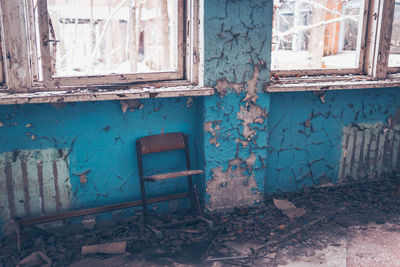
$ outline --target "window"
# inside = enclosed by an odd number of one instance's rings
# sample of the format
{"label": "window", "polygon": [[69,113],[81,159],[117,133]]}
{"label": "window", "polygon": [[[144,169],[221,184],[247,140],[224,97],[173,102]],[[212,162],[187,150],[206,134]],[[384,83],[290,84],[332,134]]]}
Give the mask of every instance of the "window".
{"label": "window", "polygon": [[1,88],[4,84],[5,80],[5,75],[3,61],[4,63],[3,56],[2,41],[0,37],[0,86]]}
{"label": "window", "polygon": [[2,35],[3,37],[2,31],[1,24],[2,26],[1,19],[1,15],[0,18],[0,90],[5,84],[5,75],[4,62],[4,58],[3,51],[4,53],[3,44],[3,40]]}
{"label": "window", "polygon": [[13,92],[32,92],[36,91],[73,90],[95,85],[106,87],[127,84],[162,81],[173,84],[189,86],[198,82],[198,19],[199,5],[197,0],[31,0],[3,0],[0,4],[5,36],[5,53],[9,64],[6,70],[0,65],[0,82],[4,79],[3,70],[7,71],[7,87]]}
{"label": "window", "polygon": [[43,82],[48,86],[90,84],[106,84],[124,82],[183,79],[183,8],[182,1],[176,0],[167,0],[163,1],[155,0],[146,1],[138,0],[115,0],[111,1],[103,0],[36,0],[33,7],[37,9],[35,21],[38,25],[37,39],[40,50],[42,68]]}
{"label": "window", "polygon": [[[388,72],[398,72],[400,65],[400,0],[278,0],[274,0],[274,11],[271,62],[272,77],[331,74],[367,74],[375,78],[385,78]],[[392,36],[390,44],[388,37]]]}
{"label": "window", "polygon": [[389,62],[388,66],[391,67],[400,67],[400,0],[395,0],[394,16],[392,28],[392,31],[390,47]]}

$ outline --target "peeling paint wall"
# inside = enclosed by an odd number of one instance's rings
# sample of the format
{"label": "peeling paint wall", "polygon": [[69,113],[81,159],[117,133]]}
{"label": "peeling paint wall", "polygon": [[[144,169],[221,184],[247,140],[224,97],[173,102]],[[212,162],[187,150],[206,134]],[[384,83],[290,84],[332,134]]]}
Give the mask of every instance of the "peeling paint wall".
{"label": "peeling paint wall", "polygon": [[[205,170],[205,174],[195,177],[202,201],[209,210],[221,210],[262,203],[264,195],[273,192],[298,190],[305,186],[375,178],[381,174],[399,169],[400,94],[397,89],[377,89],[329,91],[325,93],[302,92],[266,93],[264,89],[269,77],[273,0],[204,0],[204,84],[216,88],[214,96],[75,103],[40,104],[0,106],[0,234],[11,218],[8,192],[13,192],[21,215],[35,215],[48,212],[47,205],[44,212],[38,202],[26,205],[27,199],[40,192],[38,154],[57,154],[57,171],[65,179],[55,184],[51,179],[54,175],[53,162],[43,161],[43,186],[53,186],[48,195],[56,199],[56,192],[69,192],[69,198],[60,198],[61,207],[72,209],[92,207],[140,199],[139,181],[134,143],[137,138],[154,134],[181,131],[189,133],[193,168]],[[173,152],[169,155],[161,154],[145,158],[145,166],[151,174],[162,168],[182,169],[183,155]],[[150,197],[186,191],[186,183],[178,179],[151,184],[148,193]],[[14,154],[33,155],[26,163],[26,174],[23,160],[17,157],[11,170],[20,170],[12,175],[16,182],[8,185],[6,171]],[[187,202],[151,205],[157,211],[185,206]],[[130,209],[96,217],[131,215],[134,210]],[[361,167],[373,161],[375,169],[365,173]]]}
{"label": "peeling paint wall", "polygon": [[[325,104],[311,92],[287,93],[271,93],[271,107],[269,125],[270,130],[266,179],[266,192],[294,191],[306,186],[330,183],[359,181],[365,179],[377,178],[380,174],[389,173],[398,169],[397,164],[391,164],[398,149],[397,137],[398,133],[400,95],[397,88],[392,89],[370,89],[326,92]],[[360,165],[374,167],[366,174]]]}
{"label": "peeling paint wall", "polygon": [[[10,219],[10,207],[8,203],[7,186],[14,190],[15,216],[27,217],[51,213],[58,210],[92,207],[140,199],[140,193],[135,144],[136,139],[143,136],[165,132],[183,131],[189,134],[191,147],[192,165],[196,168],[202,168],[201,157],[202,146],[198,132],[202,133],[203,128],[198,122],[200,101],[195,97],[188,106],[188,98],[173,98],[169,99],[151,99],[136,101],[130,101],[124,113],[124,105],[117,101],[75,103],[58,106],[47,104],[40,104],[0,106],[0,232]],[[183,168],[184,153],[168,155],[156,155],[145,159],[145,167],[151,173],[162,167],[168,170]],[[153,184],[147,188],[150,197],[171,193],[178,193],[186,191],[186,184],[176,180],[171,180]],[[115,211],[114,216],[133,215],[131,211]],[[151,206],[159,211],[168,206],[168,203]],[[194,178],[199,185],[205,184],[201,175]],[[43,193],[45,200],[41,202],[39,186],[43,184]],[[12,177],[6,176],[8,165],[11,165]],[[53,210],[57,199],[60,203],[60,209]],[[58,184],[54,182],[55,170],[58,174]],[[8,186],[5,180],[13,180],[12,185]],[[20,166],[23,162],[26,166],[25,170]],[[26,207],[30,208],[30,213],[26,212]],[[64,192],[68,192],[68,197],[64,196]],[[188,204],[183,201],[180,206]],[[44,204],[43,211],[40,203]],[[57,162],[54,169],[53,162]],[[39,177],[43,179],[41,183]]]}
{"label": "peeling paint wall", "polygon": [[4,218],[5,221],[10,221],[11,218],[20,217],[27,217],[44,215],[67,210],[70,208],[71,196],[71,186],[68,167],[69,163],[68,156],[68,149],[56,149],[29,150],[17,150],[0,154],[0,218]]}
{"label": "peeling paint wall", "polygon": [[216,89],[217,95],[204,98],[204,146],[206,181],[206,207],[211,210],[221,210],[239,206],[251,205],[262,202],[264,187],[268,115],[269,105],[269,96],[262,91],[269,76],[267,60],[269,56],[272,13],[272,1],[219,1],[205,0],[205,84],[212,86]]}

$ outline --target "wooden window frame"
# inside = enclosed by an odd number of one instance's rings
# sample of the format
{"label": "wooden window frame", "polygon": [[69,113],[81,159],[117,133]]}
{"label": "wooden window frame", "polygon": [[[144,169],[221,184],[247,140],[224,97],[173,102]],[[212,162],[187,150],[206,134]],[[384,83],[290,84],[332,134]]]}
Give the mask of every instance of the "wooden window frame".
{"label": "wooden window frame", "polygon": [[[178,0],[178,71],[168,71],[144,73],[64,77],[52,77],[51,72],[51,66],[50,49],[48,45],[43,45],[48,39],[48,17],[46,0],[38,0],[39,27],[41,62],[39,67],[36,44],[36,31],[31,0],[1,0],[0,9],[4,27],[4,53],[6,57],[5,70],[7,93],[29,93],[41,91],[71,91],[80,90],[88,87],[92,89],[97,86],[106,87],[112,89],[121,87],[121,84],[134,88],[139,84],[142,89],[147,84],[153,85],[158,81],[162,83],[167,80],[171,87],[181,88],[182,84],[187,84],[188,88],[197,85],[201,75],[199,67],[199,6],[202,0]],[[42,81],[36,81],[40,71],[42,75]],[[207,94],[209,95],[208,87]]]}
{"label": "wooden window frame", "polygon": [[117,74],[107,75],[76,76],[70,77],[64,77],[52,76],[52,62],[49,41],[49,16],[47,6],[47,0],[38,0],[38,10],[40,43],[40,47],[42,62],[43,83],[44,87],[56,88],[66,86],[98,85],[137,82],[143,82],[167,80],[174,80],[183,79],[184,45],[184,18],[184,7],[183,0],[178,0],[178,43],[178,65],[176,71],[164,71],[144,73]]}
{"label": "wooden window frame", "polygon": [[[343,76],[343,79],[338,77],[338,80],[348,80],[348,87],[351,87],[351,80],[355,79],[350,75],[365,75],[377,79],[386,79],[388,74],[392,74],[400,72],[400,67],[388,67],[388,61],[392,29],[394,8],[395,0],[366,0],[361,3],[361,7],[363,19],[359,23],[359,30],[357,46],[358,67],[347,69],[317,69],[277,70],[271,70],[271,86],[267,86],[266,90],[271,92],[274,91],[279,91],[277,88],[282,86],[275,86],[274,84],[290,83],[294,84],[297,83],[318,82],[326,80],[324,75],[328,75]],[[297,82],[293,82],[293,77],[297,78]],[[315,76],[315,79],[310,78],[309,76]],[[289,79],[286,81],[286,76]]]}

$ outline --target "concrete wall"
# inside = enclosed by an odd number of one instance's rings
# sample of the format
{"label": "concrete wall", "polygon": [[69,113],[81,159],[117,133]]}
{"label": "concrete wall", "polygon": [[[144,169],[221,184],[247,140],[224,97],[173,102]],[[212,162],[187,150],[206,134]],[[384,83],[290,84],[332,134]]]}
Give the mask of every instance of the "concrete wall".
{"label": "concrete wall", "polygon": [[[205,169],[205,175],[195,177],[207,209],[216,210],[260,203],[266,193],[298,190],[303,186],[374,178],[398,168],[399,123],[400,119],[398,89],[376,89],[327,92],[324,105],[312,92],[267,94],[264,88],[269,79],[270,42],[272,15],[272,1],[218,0],[204,0],[205,54],[205,84],[215,87],[216,95],[207,97],[155,99],[122,103],[127,109],[125,114],[119,101],[89,102],[54,106],[49,104],[0,106],[0,226],[5,232],[10,219],[16,216],[32,216],[51,213],[62,210],[98,206],[140,198],[137,164],[134,143],[138,137],[166,132],[184,131],[190,135],[191,153],[195,167]],[[177,154],[161,155],[146,160],[146,165],[152,173],[167,164],[179,169],[182,157]],[[181,180],[160,182],[150,187],[150,196],[184,191]],[[153,206],[154,210],[172,209],[188,203],[171,203]],[[107,217],[131,214],[131,210],[114,212]]]}

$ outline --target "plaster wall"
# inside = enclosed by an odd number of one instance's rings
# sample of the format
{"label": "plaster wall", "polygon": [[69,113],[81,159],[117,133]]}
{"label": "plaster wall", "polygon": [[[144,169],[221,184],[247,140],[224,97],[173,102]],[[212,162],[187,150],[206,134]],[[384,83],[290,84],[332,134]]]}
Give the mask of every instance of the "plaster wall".
{"label": "plaster wall", "polygon": [[[221,210],[262,203],[264,195],[273,192],[298,190],[305,186],[329,183],[347,182],[350,176],[364,180],[365,174],[349,168],[354,164],[360,167],[373,161],[380,174],[397,170],[400,114],[398,110],[400,96],[397,89],[376,89],[331,91],[326,93],[325,102],[311,92],[287,93],[266,93],[264,89],[270,77],[269,67],[273,0],[248,1],[242,0],[204,0],[204,84],[215,88],[215,95],[204,97],[186,97],[124,101],[106,101],[51,105],[37,104],[0,106],[0,190],[14,193],[12,202],[16,202],[21,216],[44,214],[54,211],[46,209],[47,201],[60,200],[60,209],[77,209],[140,199],[138,173],[134,143],[137,138],[147,135],[180,131],[188,133],[190,138],[192,162],[195,168],[204,169],[205,173],[195,178],[205,207],[210,210]],[[151,174],[164,167],[180,169],[184,158],[177,154],[161,154],[144,160]],[[180,179],[152,184],[149,188],[149,196],[185,191],[184,184]],[[0,195],[0,232],[6,231],[11,218],[9,193]],[[43,154],[54,155],[43,170],[43,177],[49,177],[49,182],[39,180],[38,167]],[[188,202],[172,202],[154,206],[150,209],[157,211],[184,207]],[[64,170],[61,183],[57,182],[63,189],[55,188],[53,160]],[[110,218],[128,215],[136,212],[131,209],[100,216]],[[40,184],[48,188],[49,199],[42,200]],[[20,172],[12,173],[11,183],[6,169],[10,166]],[[59,192],[69,187],[63,198]],[[378,142],[373,136],[385,136]]]}

